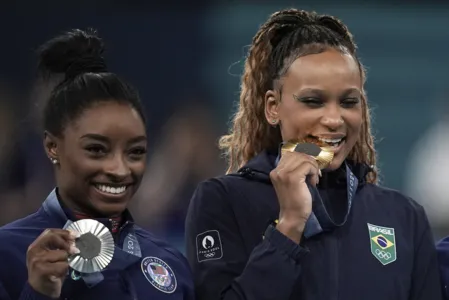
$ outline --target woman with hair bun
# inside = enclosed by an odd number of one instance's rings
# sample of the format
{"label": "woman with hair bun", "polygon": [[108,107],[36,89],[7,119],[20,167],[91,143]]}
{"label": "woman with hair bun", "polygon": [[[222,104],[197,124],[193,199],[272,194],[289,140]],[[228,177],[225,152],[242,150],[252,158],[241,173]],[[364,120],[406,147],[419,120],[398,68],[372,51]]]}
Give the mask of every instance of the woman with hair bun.
{"label": "woman with hair bun", "polygon": [[56,185],[37,212],[0,228],[0,258],[0,300],[88,299],[194,299],[192,276],[186,260],[178,251],[135,224],[127,208],[141,181],[146,167],[147,139],[144,113],[137,91],[115,74],[109,71],[103,58],[103,42],[94,31],[73,30],[52,39],[41,47],[39,53],[39,69],[47,82],[57,81],[43,112],[44,147],[47,155],[54,168]]}

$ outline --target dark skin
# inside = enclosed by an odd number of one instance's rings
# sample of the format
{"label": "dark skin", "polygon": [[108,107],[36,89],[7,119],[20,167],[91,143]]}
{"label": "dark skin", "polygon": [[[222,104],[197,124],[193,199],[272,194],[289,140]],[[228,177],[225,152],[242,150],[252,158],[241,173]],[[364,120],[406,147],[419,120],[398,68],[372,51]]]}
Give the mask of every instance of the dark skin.
{"label": "dark skin", "polygon": [[[71,210],[94,218],[103,217],[113,217],[121,215],[137,190],[144,174],[146,163],[146,146],[147,142],[145,126],[139,114],[128,104],[110,101],[97,103],[83,111],[81,115],[67,124],[62,137],[56,137],[46,131],[44,142],[44,146],[49,158],[58,161],[55,165],[56,180],[61,201]],[[27,254],[28,282],[34,290],[53,298],[58,298],[68,269],[68,256],[79,251],[74,245],[75,235],[63,229],[47,229],[29,246]]]}
{"label": "dark skin", "polygon": [[[295,60],[281,81],[282,87],[282,100],[278,91],[268,90],[265,96],[265,113],[267,120],[270,124],[279,124],[283,140],[287,141],[291,139],[303,139],[307,137],[334,139],[341,139],[341,143],[334,148],[335,152],[334,158],[328,169],[335,170],[341,166],[359,138],[363,119],[362,115],[361,98],[363,90],[361,76],[357,63],[352,56],[333,49],[330,49],[322,53],[303,56]],[[286,153],[281,159],[278,165],[270,174],[280,205],[279,222],[277,228],[292,240],[299,243],[307,220],[312,212],[312,200],[311,195],[306,184],[306,180],[315,185],[319,180],[320,171],[314,158],[301,153]]]}
{"label": "dark skin", "polygon": [[[61,199],[72,211],[79,212],[92,217],[112,217],[120,215],[126,208],[132,197],[137,190],[145,171],[146,161],[146,136],[145,127],[138,113],[128,105],[114,102],[102,102],[87,110],[74,122],[65,129],[64,138],[57,138],[47,133],[44,143],[47,154],[51,159],[57,159],[58,163],[55,168],[57,185]],[[102,184],[119,188],[125,186],[127,191],[118,197],[99,193],[96,184]]]}

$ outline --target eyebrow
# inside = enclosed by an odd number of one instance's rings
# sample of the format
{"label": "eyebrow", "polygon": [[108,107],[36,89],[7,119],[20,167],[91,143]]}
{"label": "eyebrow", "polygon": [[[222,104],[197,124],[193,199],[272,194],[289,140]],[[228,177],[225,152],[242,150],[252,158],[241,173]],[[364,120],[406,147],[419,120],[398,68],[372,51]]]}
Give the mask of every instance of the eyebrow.
{"label": "eyebrow", "polygon": [[[324,95],[327,93],[326,90],[315,88],[303,88],[305,89],[301,89],[297,94],[294,94],[295,97],[299,97],[296,95],[306,93],[311,93],[319,95]],[[361,95],[361,91],[357,88],[349,88],[345,90],[344,91],[342,95],[345,97],[355,92],[356,93],[360,95]]]}
{"label": "eyebrow", "polygon": [[347,96],[353,93],[358,93],[356,94],[360,95],[362,94],[360,90],[357,88],[349,88],[345,90],[343,94],[345,96]]}
{"label": "eyebrow", "polygon": [[[80,139],[91,139],[103,142],[105,143],[109,142],[109,139],[105,136],[98,134],[94,134],[90,133],[92,134],[86,134],[80,137]],[[147,139],[146,136],[137,136],[128,141],[129,144],[140,142],[146,142]]]}

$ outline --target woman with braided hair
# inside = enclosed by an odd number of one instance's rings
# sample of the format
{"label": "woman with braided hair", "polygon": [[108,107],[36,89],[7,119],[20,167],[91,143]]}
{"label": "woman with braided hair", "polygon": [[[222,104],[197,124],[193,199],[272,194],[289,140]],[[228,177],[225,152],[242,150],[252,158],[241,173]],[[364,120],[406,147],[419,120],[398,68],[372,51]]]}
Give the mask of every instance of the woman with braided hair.
{"label": "woman with braided hair", "polygon": [[435,248],[424,209],[409,198],[377,184],[376,157],[370,126],[370,115],[364,87],[365,71],[357,56],[355,43],[347,27],[335,17],[292,9],[275,12],[261,27],[253,39],[242,78],[240,102],[230,133],[219,141],[229,160],[228,174],[200,183],[192,199],[186,223],[187,255],[194,273],[197,300],[269,299],[277,300],[380,299],[410,300],[441,299],[441,293]]}

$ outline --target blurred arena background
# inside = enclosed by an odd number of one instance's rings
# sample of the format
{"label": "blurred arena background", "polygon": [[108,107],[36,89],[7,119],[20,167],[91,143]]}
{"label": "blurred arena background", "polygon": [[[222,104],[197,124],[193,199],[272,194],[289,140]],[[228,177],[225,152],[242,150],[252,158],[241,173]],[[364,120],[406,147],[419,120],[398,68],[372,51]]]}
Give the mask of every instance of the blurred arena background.
{"label": "blurred arena background", "polygon": [[0,11],[0,225],[24,216],[37,209],[54,185],[51,166],[43,151],[38,117],[46,92],[34,80],[36,60],[33,51],[42,42],[67,29],[94,27],[104,39],[108,49],[106,57],[110,69],[126,78],[139,89],[149,117],[150,154],[146,176],[132,207],[135,218],[145,227],[175,244],[183,252],[184,217],[192,192],[199,181],[223,173],[225,165],[216,146],[218,137],[225,132],[239,92],[239,77],[245,52],[259,25],[273,12],[281,8],[294,7],[336,15],[348,25],[359,45],[359,54],[368,69],[367,90],[373,113],[382,184],[403,191],[425,206],[437,239],[449,233],[449,88],[449,2],[445,1],[270,1],[126,1],[117,2],[103,0],[91,1],[25,1],[2,1]]}

